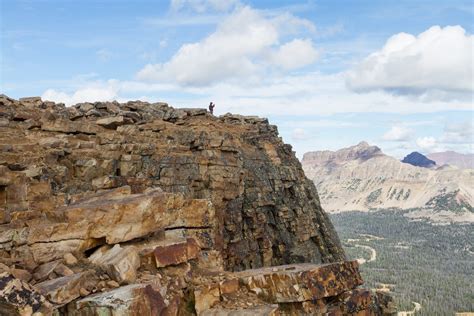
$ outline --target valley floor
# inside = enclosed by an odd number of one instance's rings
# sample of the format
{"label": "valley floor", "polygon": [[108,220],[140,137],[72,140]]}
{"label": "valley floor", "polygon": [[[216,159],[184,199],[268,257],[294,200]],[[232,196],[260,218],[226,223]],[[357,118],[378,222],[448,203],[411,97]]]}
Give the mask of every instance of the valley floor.
{"label": "valley floor", "polygon": [[452,315],[456,312],[474,311],[474,247],[474,224],[461,225],[457,224],[437,226],[424,221],[410,221],[402,211],[380,211],[376,212],[348,212],[330,215],[340,237],[349,259],[358,259],[361,263],[361,271],[367,286],[381,289],[394,295],[400,311],[415,312],[407,315]]}

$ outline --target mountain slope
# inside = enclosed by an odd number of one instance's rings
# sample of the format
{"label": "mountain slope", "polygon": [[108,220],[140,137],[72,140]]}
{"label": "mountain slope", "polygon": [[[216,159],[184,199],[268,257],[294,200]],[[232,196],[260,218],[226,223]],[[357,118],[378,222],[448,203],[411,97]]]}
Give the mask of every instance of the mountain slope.
{"label": "mountain slope", "polygon": [[472,210],[474,191],[472,184],[474,180],[474,170],[462,170],[451,168],[443,168],[436,170],[413,166],[386,155],[377,146],[371,146],[364,141],[357,145],[334,152],[328,151],[311,152],[304,155],[302,163],[306,174],[315,184],[318,190],[322,206],[329,212],[394,208],[405,209],[420,209],[424,211],[418,215],[431,217],[436,216],[446,217],[450,220],[465,221],[474,221],[474,214]]}
{"label": "mountain slope", "polygon": [[442,166],[440,165],[448,164],[457,167],[461,169],[474,169],[474,154],[463,154],[452,151],[433,153],[427,155],[428,158],[435,161],[437,165]]}

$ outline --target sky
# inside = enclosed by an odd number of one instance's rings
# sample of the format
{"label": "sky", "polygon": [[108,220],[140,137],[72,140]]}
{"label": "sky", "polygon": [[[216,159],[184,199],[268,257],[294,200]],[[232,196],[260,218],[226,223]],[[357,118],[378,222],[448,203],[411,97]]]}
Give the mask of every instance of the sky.
{"label": "sky", "polygon": [[401,0],[317,1],[174,0],[168,1],[81,0],[42,0],[28,1],[0,0],[0,92],[14,98],[33,96],[70,105],[85,101],[126,100],[164,101],[175,107],[206,107],[212,100],[216,105],[215,114],[235,113],[268,117],[272,124],[276,124],[284,141],[291,144],[300,159],[305,152],[319,150],[335,150],[365,141],[378,146],[386,153],[401,158],[414,150],[424,153],[452,150],[464,153],[474,153],[474,109],[473,104],[474,82],[474,7],[471,1],[407,1]]}

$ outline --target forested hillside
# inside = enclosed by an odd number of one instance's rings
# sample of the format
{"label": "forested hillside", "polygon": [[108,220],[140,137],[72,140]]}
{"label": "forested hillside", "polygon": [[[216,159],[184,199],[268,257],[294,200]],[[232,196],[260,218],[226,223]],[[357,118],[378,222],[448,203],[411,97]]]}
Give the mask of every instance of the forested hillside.
{"label": "forested hillside", "polygon": [[474,279],[473,275],[474,267],[474,225],[461,225],[457,224],[440,226],[435,226],[423,221],[409,221],[400,210],[396,212],[392,211],[366,212],[350,212],[330,215],[349,258],[363,258],[366,262],[360,265],[367,287],[384,288],[391,291],[399,305],[399,310],[404,311],[414,310],[414,301],[422,306],[417,315],[452,315],[456,312],[465,311],[474,311]]}

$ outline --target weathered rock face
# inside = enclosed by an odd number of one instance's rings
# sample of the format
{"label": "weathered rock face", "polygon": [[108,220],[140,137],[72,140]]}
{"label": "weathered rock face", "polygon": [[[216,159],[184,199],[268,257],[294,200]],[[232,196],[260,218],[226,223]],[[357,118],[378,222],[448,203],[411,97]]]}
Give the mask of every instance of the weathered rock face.
{"label": "weathered rock face", "polygon": [[84,103],[69,108],[36,98],[27,98],[17,101],[0,95],[0,267],[16,286],[7,288],[12,299],[0,300],[0,308],[25,315],[44,309],[46,314],[53,308],[57,315],[184,315],[188,314],[231,315],[236,313],[285,314],[317,313],[348,305],[355,310],[377,311],[377,295],[354,292],[361,281],[355,264],[347,262],[333,227],[321,206],[314,186],[306,177],[290,146],[282,143],[275,126],[269,125],[266,119],[228,115],[215,118],[202,109],[174,109],[163,103],[128,102]]}
{"label": "weathered rock face", "polygon": [[[141,102],[117,103],[87,103],[68,108],[60,105],[35,99],[21,103],[3,96],[0,100],[0,116],[8,123],[1,126],[0,140],[2,151],[0,158],[0,189],[2,200],[0,215],[3,223],[34,221],[39,218],[66,217],[68,225],[82,223],[80,216],[97,216],[101,207],[115,207],[110,199],[105,202],[97,199],[86,204],[74,206],[81,195],[94,191],[129,185],[133,193],[138,193],[149,187],[158,187],[166,192],[181,193],[184,198],[207,199],[213,203],[217,221],[216,247],[222,252],[226,269],[237,270],[271,265],[301,262],[329,262],[345,258],[330,222],[321,208],[314,186],[306,178],[289,145],[285,145],[278,136],[276,127],[268,124],[266,119],[228,115],[216,118],[199,109],[178,110],[161,103],[151,104]],[[127,201],[129,208],[109,215],[117,218],[105,217],[93,227],[83,227],[71,231],[64,222],[53,228],[48,239],[71,244],[71,240],[85,240],[85,236],[58,236],[62,233],[88,232],[87,238],[104,238],[111,243],[139,237],[145,233],[155,231],[159,225],[142,221],[145,214],[136,216],[137,223],[114,224],[143,201]],[[38,226],[28,237],[28,244],[43,242],[39,235],[49,233]],[[199,228],[205,223],[183,223],[183,226]],[[149,206],[142,204],[139,211],[146,213]],[[123,232],[130,227],[134,228],[123,237]],[[176,219],[171,216],[169,220],[178,226]],[[112,226],[103,225],[109,221],[113,222]]]}

